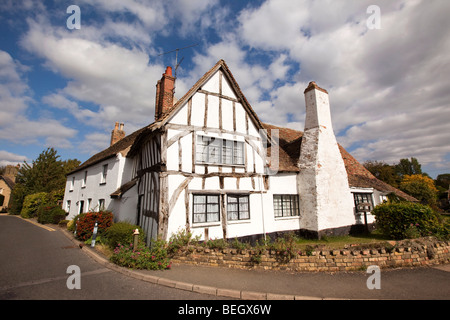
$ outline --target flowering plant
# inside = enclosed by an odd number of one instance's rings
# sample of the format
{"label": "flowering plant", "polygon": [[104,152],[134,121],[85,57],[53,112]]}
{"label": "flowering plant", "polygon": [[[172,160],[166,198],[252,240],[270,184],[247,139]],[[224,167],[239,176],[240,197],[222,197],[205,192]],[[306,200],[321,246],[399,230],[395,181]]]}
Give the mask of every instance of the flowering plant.
{"label": "flowering plant", "polygon": [[101,211],[99,212],[90,212],[84,213],[79,215],[76,222],[77,226],[77,231],[76,235],[79,240],[85,241],[92,237],[94,226],[97,220],[98,226],[98,233],[101,233],[107,229],[112,225],[113,220],[113,216],[112,212],[106,211]]}

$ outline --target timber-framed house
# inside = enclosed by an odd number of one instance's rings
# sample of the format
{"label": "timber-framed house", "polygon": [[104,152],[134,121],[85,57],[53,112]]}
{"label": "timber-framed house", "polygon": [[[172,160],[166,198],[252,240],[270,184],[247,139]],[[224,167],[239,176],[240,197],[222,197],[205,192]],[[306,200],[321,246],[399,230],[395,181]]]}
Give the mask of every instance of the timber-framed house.
{"label": "timber-framed house", "polygon": [[[261,122],[242,92],[226,63],[221,59],[178,100],[174,99],[175,79],[172,75],[172,70],[169,66],[156,86],[155,122],[127,136],[117,124],[112,133],[111,146],[90,158],[67,176],[64,206],[70,216],[102,206],[114,212],[115,220],[126,220],[139,225],[145,230],[148,244],[157,237],[166,239],[181,229],[189,230],[201,240],[219,238],[254,238],[289,231],[319,237],[324,234],[343,234],[358,226],[369,225],[375,221],[370,213],[373,206],[383,201],[390,193],[413,202],[415,199],[377,179],[337,143],[332,127],[328,93],[312,81],[305,90],[306,121],[304,131],[280,127]],[[299,98],[299,109],[303,106]]]}

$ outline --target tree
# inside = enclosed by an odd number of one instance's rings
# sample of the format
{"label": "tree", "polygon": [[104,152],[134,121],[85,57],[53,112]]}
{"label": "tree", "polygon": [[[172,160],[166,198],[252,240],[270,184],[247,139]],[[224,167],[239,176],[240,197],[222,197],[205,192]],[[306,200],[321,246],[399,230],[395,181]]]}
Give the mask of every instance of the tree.
{"label": "tree", "polygon": [[395,166],[387,164],[387,163],[376,161],[367,161],[364,163],[364,167],[368,170],[378,179],[395,187],[398,187],[400,180],[395,170]]}
{"label": "tree", "polygon": [[420,175],[422,174],[421,165],[416,158],[412,157],[411,160],[407,159],[400,159],[400,162],[396,165],[395,166],[395,170],[397,174],[401,177],[405,175]]}
{"label": "tree", "polygon": [[436,185],[437,186],[441,187],[445,190],[448,190],[450,187],[450,173],[445,173],[447,174],[442,174],[438,175],[435,181]]}
{"label": "tree", "polygon": [[16,184],[12,194],[12,204],[11,213],[16,214],[20,214],[25,196],[42,192],[51,193],[65,188],[66,178],[66,174],[72,170],[80,164],[80,161],[75,159],[70,159],[65,161],[61,161],[59,156],[54,148],[49,148],[41,153],[36,160],[33,160],[31,165],[26,162],[20,167],[16,180]]}
{"label": "tree", "polygon": [[405,192],[414,197],[423,203],[432,206],[436,206],[437,197],[438,191],[434,184],[434,180],[426,176],[419,174],[412,175],[404,175],[404,176],[400,185],[400,189]]}

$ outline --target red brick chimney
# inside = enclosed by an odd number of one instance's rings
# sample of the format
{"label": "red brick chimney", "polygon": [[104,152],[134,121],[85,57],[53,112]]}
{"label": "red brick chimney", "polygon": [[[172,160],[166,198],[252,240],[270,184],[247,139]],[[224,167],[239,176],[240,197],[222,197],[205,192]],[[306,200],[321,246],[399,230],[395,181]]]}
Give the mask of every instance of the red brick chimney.
{"label": "red brick chimney", "polygon": [[125,124],[121,123],[119,128],[119,122],[115,122],[115,127],[111,134],[111,139],[110,146],[111,146],[117,142],[125,137],[125,132],[123,129]]}
{"label": "red brick chimney", "polygon": [[156,86],[156,92],[155,115],[155,120],[159,120],[173,107],[173,103],[175,82],[175,77],[172,76],[172,67],[168,66],[165,72],[162,76],[161,80],[159,80]]}

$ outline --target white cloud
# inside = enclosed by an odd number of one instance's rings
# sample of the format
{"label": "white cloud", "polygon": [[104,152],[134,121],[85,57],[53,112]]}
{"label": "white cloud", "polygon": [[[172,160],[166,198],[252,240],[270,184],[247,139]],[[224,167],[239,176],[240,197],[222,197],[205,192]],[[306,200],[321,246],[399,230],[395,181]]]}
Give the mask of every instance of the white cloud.
{"label": "white cloud", "polygon": [[[68,85],[57,93],[51,94],[43,100],[54,106],[61,103],[73,112],[81,110],[81,114],[75,116],[80,120],[87,117],[96,120],[87,123],[102,128],[109,128],[115,121],[130,122],[143,126],[152,122],[154,113],[155,85],[164,70],[162,65],[151,64],[146,53],[137,48],[127,49],[116,44],[107,42],[99,43],[93,41],[75,37],[66,37],[65,31],[57,33],[49,26],[40,26],[42,27],[30,29],[22,41],[23,45],[30,51],[35,53],[44,58],[46,65],[54,71],[69,79]],[[83,109],[79,106],[82,102],[92,103],[98,106],[97,110]],[[59,97],[57,102],[55,94]]]}
{"label": "white cloud", "polygon": [[29,161],[29,159],[25,156],[17,154],[12,153],[4,150],[0,150],[0,166],[13,165],[21,164],[25,161]]}
{"label": "white cloud", "polygon": [[23,72],[29,69],[16,61],[6,52],[0,50],[0,134],[3,140],[21,144],[29,144],[38,143],[39,139],[44,139],[47,146],[60,147],[66,147],[71,146],[68,139],[76,135],[76,130],[68,128],[64,126],[56,120],[45,117],[38,119],[28,119],[27,114],[29,107],[34,101],[31,96],[30,88],[24,79]]}
{"label": "white cloud", "polygon": [[80,152],[91,155],[95,154],[99,152],[99,150],[103,150],[109,146],[111,136],[107,134],[103,133],[92,133],[85,135],[85,140],[83,141],[79,144],[79,148]]}
{"label": "white cloud", "polygon": [[[88,125],[98,132],[84,138],[97,147],[108,142],[109,133],[115,121],[125,122],[128,133],[153,121],[155,86],[164,70],[161,60],[148,59],[163,51],[154,41],[162,38],[168,41],[184,39],[200,39],[201,45],[193,51],[192,64],[187,61],[180,67],[176,93],[178,98],[221,58],[226,61],[245,95],[263,121],[303,129],[304,107],[303,90],[312,79],[329,91],[334,128],[340,142],[362,161],[366,159],[387,160],[418,155],[430,165],[442,166],[449,153],[446,147],[450,138],[444,122],[449,119],[450,85],[447,78],[450,71],[449,2],[443,1],[430,2],[418,0],[380,0],[376,3],[381,9],[381,30],[368,30],[366,9],[373,1],[291,0],[267,0],[260,4],[250,4],[239,13],[231,11],[236,5],[224,6],[217,0],[152,1],[134,0],[100,0],[95,2],[84,0],[80,2],[83,27],[75,32],[55,27],[50,12],[41,5],[28,21],[29,29],[20,43],[31,53],[43,59],[46,66],[68,80],[58,91],[47,93],[42,101],[52,107],[54,111],[63,110],[81,124]],[[11,106],[12,111],[0,107],[0,123],[9,123],[19,111],[21,116],[33,100],[24,77],[26,67],[0,52],[0,78],[9,79],[0,85],[0,101]],[[73,133],[68,130],[58,139],[51,138],[47,141],[64,145]],[[37,131],[33,123],[51,119],[51,115],[43,115],[41,120],[24,119]],[[13,10],[11,0],[2,5]],[[21,10],[32,10],[24,4]],[[89,10],[95,13],[92,18]]]}
{"label": "white cloud", "polygon": [[[300,72],[295,85],[288,83],[272,91],[272,107],[260,102],[260,116],[278,109],[281,114],[293,113],[301,117],[304,106],[302,92],[309,80],[313,80],[329,91],[334,130],[341,135],[337,139],[348,148],[357,148],[353,153],[359,160],[372,159],[390,161],[413,156],[431,165],[440,166],[450,151],[447,147],[450,136],[450,131],[445,129],[450,118],[450,85],[446,76],[450,73],[450,39],[448,35],[450,24],[446,13],[450,8],[450,3],[442,1],[432,3],[425,1],[378,1],[381,11],[381,30],[368,30],[366,26],[367,8],[372,3],[368,1],[297,1],[267,0],[260,7],[244,10],[240,16],[239,41],[254,48],[287,54],[287,59],[300,63]],[[284,116],[284,124],[288,125],[288,118]],[[301,106],[296,112],[295,105]]]}

